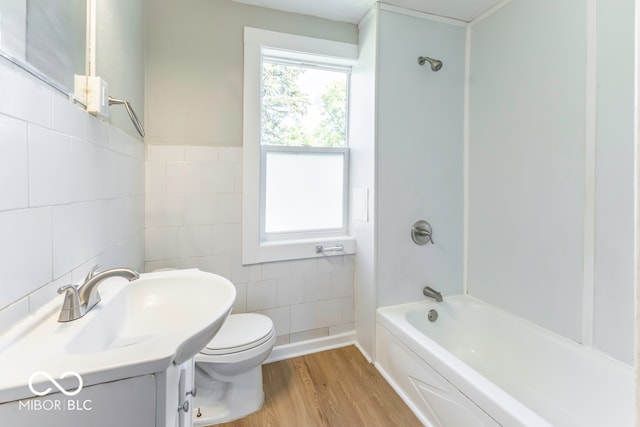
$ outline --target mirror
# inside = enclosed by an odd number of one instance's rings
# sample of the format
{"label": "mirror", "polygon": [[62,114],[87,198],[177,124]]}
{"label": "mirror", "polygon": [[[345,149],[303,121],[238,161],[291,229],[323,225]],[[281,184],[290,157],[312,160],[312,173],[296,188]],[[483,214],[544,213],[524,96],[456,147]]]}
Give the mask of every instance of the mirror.
{"label": "mirror", "polygon": [[86,75],[86,37],[87,7],[86,0],[0,0],[0,56],[4,57],[67,95],[73,94],[74,74]]}

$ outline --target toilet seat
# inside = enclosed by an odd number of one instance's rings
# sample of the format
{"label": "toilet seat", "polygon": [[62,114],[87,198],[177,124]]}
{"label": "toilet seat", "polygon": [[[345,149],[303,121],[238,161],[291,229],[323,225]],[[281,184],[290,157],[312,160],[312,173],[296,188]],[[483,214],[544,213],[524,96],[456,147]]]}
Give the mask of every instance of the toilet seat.
{"label": "toilet seat", "polygon": [[243,313],[229,316],[213,339],[200,351],[201,354],[208,355],[221,355],[237,353],[254,348],[269,341],[275,333],[273,322],[269,317],[260,314],[252,313]]}

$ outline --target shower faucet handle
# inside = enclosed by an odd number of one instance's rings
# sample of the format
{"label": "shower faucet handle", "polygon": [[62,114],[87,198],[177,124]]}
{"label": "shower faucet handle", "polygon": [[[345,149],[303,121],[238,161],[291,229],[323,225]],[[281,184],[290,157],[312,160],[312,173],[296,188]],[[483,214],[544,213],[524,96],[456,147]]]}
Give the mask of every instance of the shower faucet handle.
{"label": "shower faucet handle", "polygon": [[433,240],[433,233],[431,225],[427,221],[422,220],[415,222],[411,229],[411,236],[413,241],[418,245],[424,245],[428,243],[435,244]]}

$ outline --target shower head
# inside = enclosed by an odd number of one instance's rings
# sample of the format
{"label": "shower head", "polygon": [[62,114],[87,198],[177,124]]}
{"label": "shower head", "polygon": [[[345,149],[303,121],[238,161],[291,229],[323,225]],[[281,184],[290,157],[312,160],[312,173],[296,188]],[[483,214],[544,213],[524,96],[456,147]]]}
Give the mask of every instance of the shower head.
{"label": "shower head", "polygon": [[420,65],[424,65],[426,61],[430,64],[431,68],[431,70],[435,72],[439,71],[442,67],[442,61],[434,59],[427,57],[420,56],[418,59],[418,64]]}

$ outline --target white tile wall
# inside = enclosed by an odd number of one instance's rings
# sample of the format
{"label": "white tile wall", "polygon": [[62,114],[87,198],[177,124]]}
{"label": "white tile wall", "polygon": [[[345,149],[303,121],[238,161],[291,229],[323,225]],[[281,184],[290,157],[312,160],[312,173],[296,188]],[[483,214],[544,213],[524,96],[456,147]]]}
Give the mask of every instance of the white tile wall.
{"label": "white tile wall", "polygon": [[81,280],[93,264],[100,263],[104,268],[121,265],[142,269],[143,265],[144,201],[144,149],[141,143],[87,113],[83,109],[6,62],[0,59],[0,194],[0,334],[22,318],[58,296],[56,290],[60,285]]}
{"label": "white tile wall", "polygon": [[258,312],[269,316],[274,322],[278,334],[277,345],[290,343],[354,330],[353,256],[290,261],[243,266],[241,262],[242,180],[242,149],[233,147],[220,147],[148,145],[146,151],[146,211],[145,216],[146,238],[145,269],[149,271],[159,268],[198,268],[228,277],[236,285],[237,295],[234,312]]}

